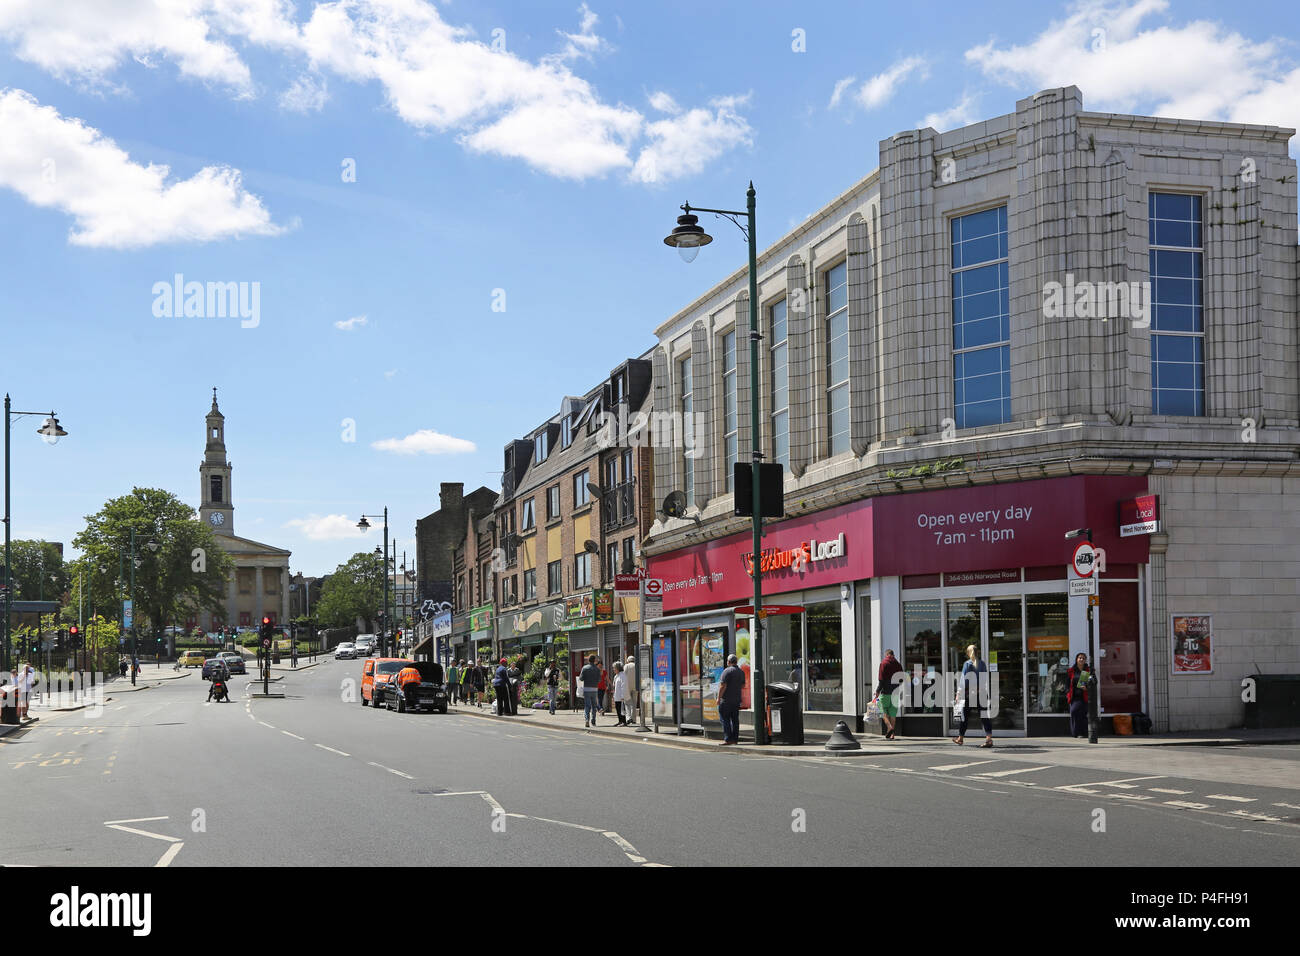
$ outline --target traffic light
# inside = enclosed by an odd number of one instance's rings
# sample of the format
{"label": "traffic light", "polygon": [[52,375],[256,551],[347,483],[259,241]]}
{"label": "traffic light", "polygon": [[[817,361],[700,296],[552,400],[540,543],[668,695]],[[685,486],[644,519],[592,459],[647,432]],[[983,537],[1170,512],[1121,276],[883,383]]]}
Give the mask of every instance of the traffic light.
{"label": "traffic light", "polygon": [[71,650],[80,650],[80,632],[77,625],[71,625],[69,629],[69,644]]}
{"label": "traffic light", "polygon": [[57,652],[63,652],[66,647],[66,642],[67,632],[62,629],[58,629],[55,634],[55,641],[54,650]]}

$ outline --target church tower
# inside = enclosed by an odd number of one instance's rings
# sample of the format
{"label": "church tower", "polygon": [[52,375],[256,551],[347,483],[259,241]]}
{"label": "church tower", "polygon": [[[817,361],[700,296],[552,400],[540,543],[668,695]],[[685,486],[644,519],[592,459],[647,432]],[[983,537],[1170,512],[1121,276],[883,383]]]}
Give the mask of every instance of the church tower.
{"label": "church tower", "polygon": [[233,509],[231,493],[231,465],[227,462],[224,438],[224,417],[218,407],[214,386],[212,405],[206,417],[206,443],[204,459],[200,466],[201,488],[201,505],[199,511],[201,520],[208,522],[214,532],[221,535],[233,536]]}

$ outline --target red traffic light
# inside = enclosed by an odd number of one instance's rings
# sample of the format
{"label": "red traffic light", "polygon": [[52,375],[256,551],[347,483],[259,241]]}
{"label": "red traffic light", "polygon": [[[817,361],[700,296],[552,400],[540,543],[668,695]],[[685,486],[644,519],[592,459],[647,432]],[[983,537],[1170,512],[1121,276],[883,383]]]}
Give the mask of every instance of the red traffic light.
{"label": "red traffic light", "polygon": [[268,625],[271,623],[269,617],[265,617],[261,620],[263,625]]}
{"label": "red traffic light", "polygon": [[75,625],[71,625],[69,631],[70,635],[74,636],[74,637],[78,635],[80,629]]}

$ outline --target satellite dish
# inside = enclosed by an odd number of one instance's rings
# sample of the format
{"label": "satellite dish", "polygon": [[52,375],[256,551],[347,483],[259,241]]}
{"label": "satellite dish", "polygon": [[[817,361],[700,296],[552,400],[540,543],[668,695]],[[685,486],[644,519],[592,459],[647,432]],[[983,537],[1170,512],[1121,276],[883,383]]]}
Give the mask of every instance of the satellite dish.
{"label": "satellite dish", "polygon": [[687,503],[686,496],[680,491],[672,491],[664,500],[662,507],[662,513],[669,517],[683,517]]}
{"label": "satellite dish", "polygon": [[596,554],[599,552],[599,545],[594,541],[589,539],[584,542],[584,550],[589,553]]}
{"label": "satellite dish", "polygon": [[589,481],[586,486],[589,492],[593,497],[600,498],[603,493],[601,487],[597,484]]}

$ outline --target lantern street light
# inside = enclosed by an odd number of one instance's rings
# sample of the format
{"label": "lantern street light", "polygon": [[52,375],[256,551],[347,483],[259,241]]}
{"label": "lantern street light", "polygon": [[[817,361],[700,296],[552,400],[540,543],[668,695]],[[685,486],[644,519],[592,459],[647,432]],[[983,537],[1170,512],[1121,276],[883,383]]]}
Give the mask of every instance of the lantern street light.
{"label": "lantern street light", "polygon": [[[384,532],[384,542],[382,552],[377,546],[376,555],[382,555],[384,571],[382,584],[383,588],[383,619],[380,629],[380,656],[387,656],[387,649],[386,630],[389,618],[388,609],[388,596],[387,563],[389,532],[388,527],[388,510],[386,506],[382,513]],[[362,514],[357,526],[363,532],[369,529],[370,525],[367,519],[382,517],[378,514],[366,515]]]}
{"label": "lantern street light", "polygon": [[[693,211],[713,213],[728,219],[740,229],[748,245],[748,275],[750,338],[751,457],[752,465],[753,613],[752,625],[754,726],[756,745],[764,745],[769,742],[764,714],[765,694],[762,594],[761,547],[762,516],[760,486],[762,456],[759,381],[759,343],[762,337],[759,328],[756,271],[756,192],[751,180],[747,193],[746,211],[738,211],[690,206],[689,202],[682,205],[683,214],[677,218],[677,225],[664,240],[665,244],[677,249],[684,261],[692,262],[702,247],[713,240],[699,225]],[[745,225],[741,224],[740,217],[745,217]]]}

